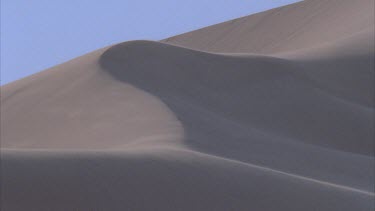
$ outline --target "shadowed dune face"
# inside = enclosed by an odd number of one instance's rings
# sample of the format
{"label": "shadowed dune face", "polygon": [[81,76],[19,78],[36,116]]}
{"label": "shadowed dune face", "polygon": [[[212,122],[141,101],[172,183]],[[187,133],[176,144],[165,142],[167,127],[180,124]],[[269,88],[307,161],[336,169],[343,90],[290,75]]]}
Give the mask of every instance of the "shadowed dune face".
{"label": "shadowed dune face", "polygon": [[[360,156],[373,154],[373,124],[372,120],[373,110],[338,97],[317,85],[306,72],[310,71],[298,62],[269,57],[252,55],[244,56],[210,54],[148,41],[135,41],[117,45],[104,52],[99,61],[102,67],[117,79],[133,85],[159,97],[176,115],[183,125],[185,132],[185,144],[195,150],[206,153],[281,170],[337,183],[344,184],[371,191],[373,186],[373,172],[371,167],[374,163],[372,157]],[[301,163],[310,166],[319,166],[319,170],[301,168]]]}
{"label": "shadowed dune face", "polygon": [[[257,56],[230,56],[210,54],[181,48],[148,41],[136,41],[117,45],[104,52],[100,59],[101,66],[116,78],[123,81],[134,85],[161,98],[176,114],[183,124],[187,132],[188,143],[203,142],[210,135],[207,131],[223,133],[227,129],[229,134],[238,134],[230,131],[230,127],[217,128],[217,120],[209,119],[216,116],[247,128],[252,129],[286,139],[313,144],[350,152],[371,155],[373,150],[372,110],[363,108],[355,104],[343,102],[316,86],[304,74],[305,70],[291,62],[271,57]],[[232,142],[234,137],[226,137],[227,141]],[[218,142],[209,142],[215,146]],[[205,109],[210,112],[204,114]],[[202,126],[204,122],[209,125]],[[222,134],[220,138],[225,139]]]}

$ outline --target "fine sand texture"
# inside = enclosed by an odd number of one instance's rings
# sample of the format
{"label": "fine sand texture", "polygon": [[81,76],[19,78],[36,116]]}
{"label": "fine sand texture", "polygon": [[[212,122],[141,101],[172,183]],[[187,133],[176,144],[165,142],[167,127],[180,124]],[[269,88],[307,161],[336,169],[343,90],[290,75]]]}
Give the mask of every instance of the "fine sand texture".
{"label": "fine sand texture", "polygon": [[275,211],[371,211],[375,209],[374,112],[375,79],[374,66],[374,0],[307,0],[298,3],[237,19],[159,41],[130,41],[103,48],[49,69],[1,87],[1,211],[125,210],[134,211],[154,210],[159,211]]}

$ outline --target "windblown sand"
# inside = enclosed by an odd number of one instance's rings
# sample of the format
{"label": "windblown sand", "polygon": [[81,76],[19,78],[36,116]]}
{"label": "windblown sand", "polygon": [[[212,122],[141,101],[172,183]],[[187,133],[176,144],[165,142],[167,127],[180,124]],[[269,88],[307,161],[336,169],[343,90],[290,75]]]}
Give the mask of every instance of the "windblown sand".
{"label": "windblown sand", "polygon": [[31,76],[1,87],[1,211],[45,210],[144,210],[265,211],[272,210],[295,211],[371,211],[375,209],[374,171],[374,0],[308,0],[298,3],[237,19],[159,41],[131,41],[104,48]]}

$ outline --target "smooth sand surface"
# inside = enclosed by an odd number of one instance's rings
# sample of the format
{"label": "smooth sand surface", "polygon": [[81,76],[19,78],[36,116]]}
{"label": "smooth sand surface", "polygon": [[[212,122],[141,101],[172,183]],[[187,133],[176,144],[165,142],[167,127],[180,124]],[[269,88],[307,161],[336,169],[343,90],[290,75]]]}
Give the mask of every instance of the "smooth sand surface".
{"label": "smooth sand surface", "polygon": [[236,19],[176,36],[163,40],[165,42],[178,45],[187,46],[195,49],[214,52],[245,53],[273,54],[292,50],[309,48],[326,43],[335,42],[340,39],[350,36],[358,32],[368,28],[374,28],[374,0],[305,0],[298,3],[288,5],[249,16]]}
{"label": "smooth sand surface", "polygon": [[205,28],[161,41],[130,41],[104,48],[31,76],[1,87],[1,210],[8,211],[39,210],[242,210],[266,211],[270,210],[369,211],[375,209],[374,170],[374,20],[374,0],[309,0]]}

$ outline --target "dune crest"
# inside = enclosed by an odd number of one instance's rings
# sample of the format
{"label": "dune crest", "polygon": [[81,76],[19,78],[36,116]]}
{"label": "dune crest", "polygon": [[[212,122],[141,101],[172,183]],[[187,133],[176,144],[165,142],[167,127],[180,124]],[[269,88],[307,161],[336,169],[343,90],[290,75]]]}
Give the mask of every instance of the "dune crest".
{"label": "dune crest", "polygon": [[[130,85],[119,82],[106,75],[96,63],[101,51],[74,60],[33,76],[2,87],[2,102],[1,109],[3,122],[2,127],[2,148],[19,149],[27,148],[34,149],[98,149],[102,150],[109,149],[117,149],[142,144],[177,144],[183,139],[183,130],[181,124],[163,103],[156,98]],[[14,118],[19,113],[23,114]],[[18,83],[22,85],[17,87]]]}

